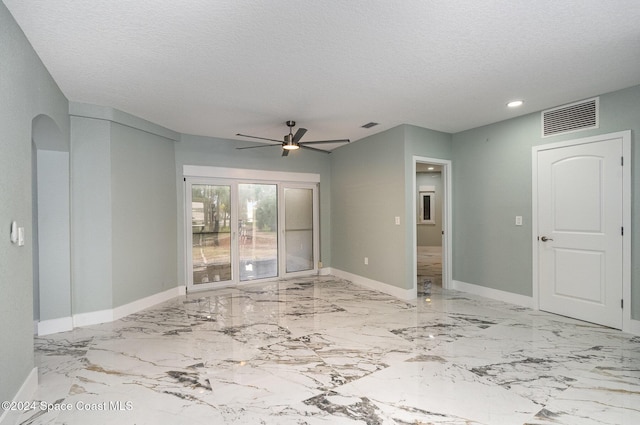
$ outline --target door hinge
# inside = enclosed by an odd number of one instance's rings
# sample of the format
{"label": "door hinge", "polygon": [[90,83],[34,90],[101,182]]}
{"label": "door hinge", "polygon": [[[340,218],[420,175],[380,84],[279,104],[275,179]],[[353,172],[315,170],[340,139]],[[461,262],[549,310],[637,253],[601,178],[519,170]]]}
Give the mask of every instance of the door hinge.
{"label": "door hinge", "polygon": [[624,227],[621,227],[621,235],[624,236]]}
{"label": "door hinge", "polygon": [[621,166],[624,166],[624,157],[621,157]]}
{"label": "door hinge", "polygon": [[621,308],[625,308],[623,306],[623,301],[625,300],[621,299]]}

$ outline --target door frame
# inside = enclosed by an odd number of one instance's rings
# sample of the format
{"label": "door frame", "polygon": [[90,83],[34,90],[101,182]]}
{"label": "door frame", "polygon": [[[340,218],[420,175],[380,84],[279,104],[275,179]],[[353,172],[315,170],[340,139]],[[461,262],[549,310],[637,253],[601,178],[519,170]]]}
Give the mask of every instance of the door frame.
{"label": "door frame", "polygon": [[[314,274],[318,273],[320,254],[320,219],[319,214],[320,208],[319,199],[319,183],[289,182],[280,182],[278,185],[278,220],[279,240],[282,240],[282,252],[279,252],[278,270],[282,272],[282,277],[308,276],[310,273]],[[285,189],[307,189],[312,190],[312,211],[313,241],[312,248],[314,269],[291,272],[287,272],[286,266],[287,260],[286,227],[286,217]]]}
{"label": "door frame", "polygon": [[452,287],[452,251],[451,236],[452,210],[451,206],[452,198],[451,178],[452,172],[452,161],[434,158],[418,156],[414,155],[412,162],[413,166],[412,175],[412,240],[412,270],[413,290],[417,295],[417,201],[417,183],[416,172],[418,163],[425,163],[438,165],[442,166],[443,192],[444,197],[442,205],[443,228],[442,247],[442,285],[444,289],[448,289]]}
{"label": "door frame", "polygon": [[[286,277],[294,277],[298,275],[307,275],[317,274],[320,257],[320,214],[319,193],[320,175],[316,173],[306,173],[232,168],[191,165],[183,165],[182,176],[183,181],[184,241],[184,278],[187,292],[194,292],[229,287],[233,287],[280,279]],[[257,279],[245,281],[240,281],[237,265],[233,264],[234,253],[232,252],[232,270],[235,270],[234,278],[227,283],[223,283],[214,287],[196,287],[192,281],[189,250],[191,249],[189,235],[191,231],[190,199],[191,195],[187,189],[188,184],[199,182],[230,185],[244,183],[267,184],[276,184],[278,192],[278,240],[282,238],[281,219],[281,208],[284,208],[282,195],[284,187],[302,187],[309,188],[314,187],[314,243],[314,266],[313,270],[289,273],[281,269],[281,257],[286,254],[282,245],[278,244],[278,275],[271,278]],[[237,216],[237,206],[232,202],[232,209],[236,209]],[[234,235],[232,230],[232,251]],[[234,256],[237,258],[237,251]]]}
{"label": "door frame", "polygon": [[631,130],[615,132],[583,138],[551,143],[532,147],[532,274],[532,286],[533,308],[539,311],[539,272],[538,237],[539,233],[538,212],[538,153],[543,151],[616,139],[622,139],[623,147],[623,166],[622,211],[623,217],[622,224],[624,228],[622,262],[622,272],[623,320],[622,331],[631,332],[632,321],[631,316],[631,194]]}

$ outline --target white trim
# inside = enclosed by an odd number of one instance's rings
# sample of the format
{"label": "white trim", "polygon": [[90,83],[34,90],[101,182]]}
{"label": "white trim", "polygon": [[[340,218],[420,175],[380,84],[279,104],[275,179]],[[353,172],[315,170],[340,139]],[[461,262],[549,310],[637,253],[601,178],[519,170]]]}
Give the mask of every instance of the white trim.
{"label": "white trim", "polygon": [[428,163],[442,165],[443,192],[444,194],[443,203],[443,220],[442,227],[444,234],[442,240],[443,245],[442,270],[442,284],[444,289],[448,289],[452,287],[452,262],[453,258],[452,251],[452,178],[452,160],[447,160],[418,156],[414,155],[412,158],[412,205],[411,212],[412,216],[410,221],[413,227],[411,232],[412,238],[412,270],[413,288],[414,294],[412,298],[417,298],[417,215],[416,195],[417,185],[417,163]]}
{"label": "white trim", "polygon": [[484,297],[517,305],[529,308],[533,308],[533,298],[531,297],[495,289],[479,285],[453,280],[452,283],[452,289]]}
{"label": "white trim", "polygon": [[183,165],[183,177],[209,178],[226,179],[236,179],[241,180],[243,179],[265,181],[294,182],[313,183],[320,183],[320,174],[314,173],[304,173],[277,171],[231,168],[205,166]]}
{"label": "white trim", "polygon": [[317,275],[322,276],[324,276],[331,275],[332,269],[329,267],[324,267],[317,270]]}
{"label": "white trim", "polygon": [[603,134],[589,137],[539,145],[532,147],[532,267],[532,282],[533,308],[539,310],[539,283],[538,268],[539,264],[538,251],[538,213],[537,195],[538,190],[537,183],[538,153],[542,151],[615,139],[622,139],[624,164],[623,169],[623,191],[622,224],[624,228],[623,247],[623,295],[624,304],[622,330],[634,334],[640,334],[640,329],[637,325],[638,321],[632,320],[631,315],[631,238],[632,232],[631,209],[631,167],[632,160],[631,151],[631,130]]}
{"label": "white trim", "polygon": [[70,317],[65,317],[61,318],[40,321],[37,324],[37,335],[40,336],[56,333],[62,332],[69,331],[73,329],[73,319]]}
{"label": "white trim", "polygon": [[[38,368],[34,367],[29,374],[16,394],[12,401],[17,402],[25,402],[31,400],[38,387]],[[0,424],[12,425],[17,423],[22,411],[18,410],[5,410],[0,417]]]}
{"label": "white trim", "polygon": [[636,335],[640,335],[640,320],[629,319],[628,323],[626,323],[626,327],[622,330],[625,332]]}
{"label": "white trim", "polygon": [[631,291],[632,251],[632,247],[631,243],[632,235],[632,218],[631,214],[632,204],[632,173],[631,130],[623,132],[623,156],[624,160],[623,171],[623,225],[624,229],[623,246],[623,298],[624,302],[623,317],[623,331],[640,335],[640,327],[636,327],[640,322],[632,319],[631,314],[631,306],[632,302]]}
{"label": "white trim", "polygon": [[103,310],[91,312],[75,314],[73,316],[73,322],[74,328],[79,327],[92,325],[111,322],[114,321],[112,308],[111,309]]}
{"label": "white trim", "polygon": [[73,323],[74,327],[86,326],[111,322],[174,298],[178,296],[185,295],[185,286],[178,286],[157,294],[152,295],[115,308],[85,313],[81,313],[73,315]]}
{"label": "white trim", "polygon": [[403,300],[409,300],[416,299],[417,293],[414,288],[406,289],[401,288],[382,282],[377,281],[361,276],[333,268],[331,268],[329,273],[335,276],[349,281],[353,283],[370,289],[388,294]]}
{"label": "white trim", "polygon": [[185,286],[179,286],[170,289],[127,304],[117,307],[113,311],[113,316],[114,320],[117,320],[128,315],[138,312],[150,307],[172,299],[185,293]]}

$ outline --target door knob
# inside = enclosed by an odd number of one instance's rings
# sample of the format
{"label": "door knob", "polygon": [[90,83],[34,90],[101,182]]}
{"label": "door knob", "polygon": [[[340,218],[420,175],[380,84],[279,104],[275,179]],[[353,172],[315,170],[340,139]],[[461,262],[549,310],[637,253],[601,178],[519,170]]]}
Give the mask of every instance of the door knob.
{"label": "door knob", "polygon": [[545,237],[547,236],[543,236],[539,239],[542,239],[540,240],[544,242],[549,241],[553,241],[553,239],[549,238]]}

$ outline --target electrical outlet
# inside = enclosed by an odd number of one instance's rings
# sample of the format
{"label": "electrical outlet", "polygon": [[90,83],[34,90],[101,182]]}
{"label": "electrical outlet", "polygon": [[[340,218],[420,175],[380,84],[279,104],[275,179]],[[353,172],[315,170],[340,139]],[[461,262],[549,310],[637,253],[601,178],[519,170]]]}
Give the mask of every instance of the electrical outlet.
{"label": "electrical outlet", "polygon": [[364,264],[367,265],[368,265],[369,262],[368,257],[364,257]]}
{"label": "electrical outlet", "polygon": [[324,262],[320,261],[318,263],[318,268],[321,268],[319,269],[323,268],[323,263]]}

